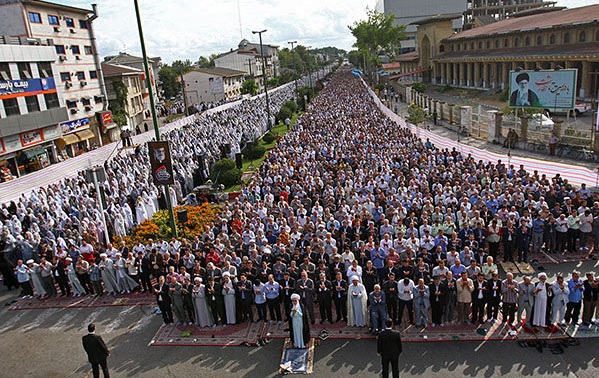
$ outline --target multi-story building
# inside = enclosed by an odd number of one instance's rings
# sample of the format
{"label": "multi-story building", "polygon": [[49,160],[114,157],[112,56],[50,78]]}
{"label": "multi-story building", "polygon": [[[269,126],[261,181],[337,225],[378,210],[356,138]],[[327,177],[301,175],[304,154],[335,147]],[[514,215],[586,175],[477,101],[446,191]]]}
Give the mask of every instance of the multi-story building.
{"label": "multi-story building", "polygon": [[[97,17],[97,9],[94,4],[92,10],[57,4],[40,0],[0,0],[0,12],[3,21],[0,25],[0,35],[14,36],[47,40],[54,46],[56,57],[55,67],[58,75],[57,86],[59,91],[62,92],[68,109],[68,120],[60,125],[67,144],[76,144],[70,134],[88,129],[86,135],[92,143],[102,143],[102,134],[106,135],[105,140],[118,140],[119,132],[114,123],[100,124],[106,110],[105,98],[106,96],[99,58],[95,44],[93,22]],[[78,145],[81,138],[77,138]]]}
{"label": "multi-story building", "polygon": [[459,31],[462,27],[462,12],[466,11],[467,7],[467,2],[473,0],[420,0],[416,1],[410,0],[378,0],[375,8],[378,12],[394,16],[396,26],[402,25],[406,25],[406,40],[401,40],[400,53],[406,53],[417,49],[416,34],[417,26],[411,24],[418,20],[431,17],[438,14],[458,13],[452,21],[452,26],[454,31]]}
{"label": "multi-story building", "polygon": [[208,68],[194,69],[184,74],[183,77],[187,106],[191,106],[199,104],[203,102],[215,102],[223,100],[232,100],[241,97],[241,89],[246,72],[217,67],[218,68]]}
{"label": "multi-story building", "polygon": [[[60,159],[55,143],[60,145],[62,133],[60,124],[70,119],[61,92],[57,90],[57,83],[61,80],[55,64],[56,56],[54,46],[48,45],[51,41],[25,37],[0,37],[0,167],[9,169],[12,176],[19,176],[24,173],[42,168]],[[79,135],[73,135],[76,142],[80,142]]]}
{"label": "multi-story building", "polygon": [[549,7],[553,7],[557,1],[531,0],[468,0],[467,8],[465,12],[463,21],[464,25],[463,29],[468,29],[495,21],[502,20],[515,13],[521,13],[529,11],[536,11],[540,8]]}
{"label": "multi-story building", "polygon": [[278,46],[263,44],[264,56],[266,63],[266,70],[263,69],[263,62],[260,48],[260,44],[252,43],[244,38],[239,44],[237,49],[224,53],[215,58],[215,67],[228,69],[245,72],[246,75],[255,78],[258,85],[262,86],[262,82],[263,72],[266,71],[266,79],[279,76],[280,72],[280,66],[278,56]]}
{"label": "multi-story building", "polygon": [[118,104],[123,107],[127,115],[127,128],[133,130],[138,125],[142,124],[145,118],[146,111],[150,108],[148,92],[145,80],[145,74],[142,70],[122,65],[110,64],[105,62],[101,64],[106,84],[108,100],[110,109],[114,112],[114,107],[113,102],[117,102],[117,89],[120,86],[126,90],[126,94],[125,104]]}
{"label": "multi-story building", "polygon": [[[135,56],[122,52],[115,56],[108,56],[104,58],[104,62],[110,64],[131,67],[136,69],[142,71],[143,75],[142,80],[145,81],[145,68],[143,62],[143,58]],[[148,57],[148,62],[152,87],[152,92],[157,102],[162,96],[160,96],[161,92],[160,83],[158,74],[162,66],[162,62],[160,57]],[[148,92],[145,91],[144,98],[148,97]],[[143,84],[144,88],[147,85]]]}

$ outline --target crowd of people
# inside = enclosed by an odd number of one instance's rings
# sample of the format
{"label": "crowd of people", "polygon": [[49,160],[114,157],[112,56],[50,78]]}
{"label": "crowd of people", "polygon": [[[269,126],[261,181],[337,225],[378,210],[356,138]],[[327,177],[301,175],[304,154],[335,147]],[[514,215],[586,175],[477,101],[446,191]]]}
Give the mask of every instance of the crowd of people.
{"label": "crowd of people", "polygon": [[[65,289],[81,294],[109,292],[115,294],[136,290],[154,293],[164,322],[205,327],[251,321],[289,322],[294,345],[305,345],[301,337],[310,324],[344,322],[349,326],[370,327],[374,333],[385,329],[385,318],[422,327],[499,321],[500,306],[503,320],[516,328],[525,314],[525,324],[542,327],[559,323],[588,324],[598,320],[599,283],[592,273],[573,272],[570,279],[558,275],[551,284],[544,273],[517,282],[511,273],[499,278],[498,261],[528,261],[542,253],[553,254],[593,253],[599,243],[599,198],[583,185],[578,189],[558,175],[551,178],[537,172],[498,163],[478,161],[455,150],[442,150],[417,138],[403,125],[397,125],[381,114],[361,81],[342,68],[270,153],[259,170],[259,180],[243,187],[241,195],[223,204],[221,217],[194,240],[151,240],[145,244],[100,247],[103,236],[89,186],[80,180],[65,181],[4,208],[5,238],[20,237],[19,242],[40,243],[17,267],[17,277],[26,295],[33,295],[26,282],[28,276],[36,290],[65,272]],[[241,106],[199,119],[197,123],[168,133],[175,156],[174,168],[178,179],[170,195],[179,202],[191,188],[198,155],[205,154],[209,160],[219,158],[218,142],[249,140],[263,131],[261,107],[246,101]],[[160,207],[159,190],[148,184],[146,155],[118,157],[108,163],[108,214],[116,235],[122,233]],[[38,286],[33,278],[52,258],[50,280],[40,272]],[[283,91],[270,98],[279,104],[291,94]],[[89,284],[84,276],[84,263],[88,263]]]}

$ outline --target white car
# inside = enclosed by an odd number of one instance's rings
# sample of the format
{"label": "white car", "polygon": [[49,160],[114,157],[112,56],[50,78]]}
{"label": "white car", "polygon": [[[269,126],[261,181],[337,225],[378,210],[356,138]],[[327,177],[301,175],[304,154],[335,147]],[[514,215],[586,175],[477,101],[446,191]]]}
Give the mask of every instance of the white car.
{"label": "white car", "polygon": [[533,129],[538,131],[543,130],[547,130],[551,131],[554,127],[554,121],[542,113],[536,113],[538,114],[533,114],[529,120],[529,129]]}

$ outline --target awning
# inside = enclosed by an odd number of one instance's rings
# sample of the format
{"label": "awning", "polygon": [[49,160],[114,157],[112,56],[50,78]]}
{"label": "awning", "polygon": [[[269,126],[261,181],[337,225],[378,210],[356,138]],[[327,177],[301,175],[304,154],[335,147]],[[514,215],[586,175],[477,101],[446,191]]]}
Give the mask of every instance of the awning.
{"label": "awning", "polygon": [[20,156],[19,154],[18,162],[19,164],[23,164],[39,155],[40,155],[46,152],[44,148],[39,147],[32,149],[28,150],[24,150]]}
{"label": "awning", "polygon": [[60,139],[60,140],[64,141],[65,145],[69,145],[75,143],[76,143],[80,140],[79,139],[75,133],[70,133],[72,134],[67,134],[62,136]]}
{"label": "awning", "polygon": [[424,72],[431,71],[431,69],[429,68],[422,68],[424,69],[420,69],[409,72],[391,76],[388,77],[389,80],[393,80],[402,77],[409,76]]}
{"label": "awning", "polygon": [[108,123],[103,126],[105,130],[113,129],[114,128],[118,126],[116,123],[112,122],[111,122],[109,123]]}
{"label": "awning", "polygon": [[94,138],[95,136],[93,132],[91,130],[87,129],[79,132],[74,133],[78,136],[79,140],[79,141],[83,141]]}

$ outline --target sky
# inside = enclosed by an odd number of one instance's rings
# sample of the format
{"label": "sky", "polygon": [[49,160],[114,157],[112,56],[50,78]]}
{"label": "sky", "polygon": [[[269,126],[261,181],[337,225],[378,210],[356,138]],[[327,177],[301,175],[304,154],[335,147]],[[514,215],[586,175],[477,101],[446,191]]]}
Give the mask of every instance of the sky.
{"label": "sky", "polygon": [[[163,62],[170,63],[176,59],[197,61],[199,57],[235,49],[242,38],[258,43],[258,35],[252,35],[252,31],[267,29],[263,36],[263,43],[289,47],[287,41],[297,41],[300,45],[316,47],[334,46],[349,51],[355,41],[348,27],[355,21],[366,19],[366,8],[374,9],[377,0],[178,0],[138,0],[148,56],[160,56]],[[112,55],[124,52],[135,55],[141,55],[133,0],[94,0],[98,5],[99,18],[93,23],[101,56]],[[90,9],[93,0],[49,0],[57,3]],[[594,4],[598,0],[557,0],[559,6],[575,7]]]}

